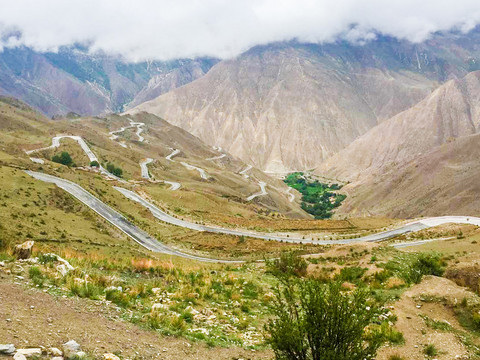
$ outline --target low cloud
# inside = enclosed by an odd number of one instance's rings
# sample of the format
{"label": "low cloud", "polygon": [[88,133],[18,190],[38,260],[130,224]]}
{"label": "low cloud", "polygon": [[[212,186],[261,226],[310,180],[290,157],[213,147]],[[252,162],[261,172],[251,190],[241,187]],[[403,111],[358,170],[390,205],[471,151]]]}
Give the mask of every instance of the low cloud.
{"label": "low cloud", "polygon": [[201,56],[231,57],[255,45],[278,41],[296,39],[307,42],[328,42],[340,37],[361,43],[373,38],[377,32],[416,42],[423,41],[436,31],[456,29],[466,32],[480,23],[480,3],[476,0],[435,0],[304,0],[99,0],[14,0],[2,0],[0,14],[0,47],[25,45],[40,51],[54,51],[60,47],[77,43],[88,44],[91,50],[120,55],[134,61],[149,59],[166,59]]}

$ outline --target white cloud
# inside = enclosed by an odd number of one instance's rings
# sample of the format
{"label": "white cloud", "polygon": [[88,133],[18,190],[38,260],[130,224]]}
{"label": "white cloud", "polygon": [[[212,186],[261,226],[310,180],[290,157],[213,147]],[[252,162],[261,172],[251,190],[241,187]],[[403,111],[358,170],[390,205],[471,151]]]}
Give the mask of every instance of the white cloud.
{"label": "white cloud", "polygon": [[[26,45],[41,51],[54,50],[63,45],[70,45],[76,42],[91,44],[93,50],[101,50],[113,54],[120,54],[132,60],[163,59],[209,55],[224,58],[233,56],[254,45],[296,38],[301,41],[316,42],[330,41],[341,35],[350,40],[361,42],[372,38],[375,31],[417,42],[426,39],[433,31],[448,30],[454,27],[467,32],[480,22],[480,2],[476,0],[321,0],[40,0],[0,0],[0,46]],[[22,35],[18,37],[7,36],[16,31]]]}

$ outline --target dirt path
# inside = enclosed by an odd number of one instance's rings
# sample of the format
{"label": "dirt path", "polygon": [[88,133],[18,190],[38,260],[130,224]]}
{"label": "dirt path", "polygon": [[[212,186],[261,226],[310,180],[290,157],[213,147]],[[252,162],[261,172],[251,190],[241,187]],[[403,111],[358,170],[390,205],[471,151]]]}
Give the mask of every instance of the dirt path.
{"label": "dirt path", "polygon": [[208,348],[205,344],[191,342],[182,338],[166,337],[152,331],[142,329],[120,319],[120,314],[112,306],[84,299],[55,297],[34,289],[27,289],[22,285],[13,283],[4,274],[0,274],[0,338],[2,343],[13,343],[18,347],[53,346],[57,347],[69,340],[74,339],[80,344],[85,351],[99,356],[107,352],[120,352],[124,358],[145,359],[170,359],[174,360],[189,359],[215,360],[220,359],[267,359],[273,355],[267,351],[254,351],[235,348]]}

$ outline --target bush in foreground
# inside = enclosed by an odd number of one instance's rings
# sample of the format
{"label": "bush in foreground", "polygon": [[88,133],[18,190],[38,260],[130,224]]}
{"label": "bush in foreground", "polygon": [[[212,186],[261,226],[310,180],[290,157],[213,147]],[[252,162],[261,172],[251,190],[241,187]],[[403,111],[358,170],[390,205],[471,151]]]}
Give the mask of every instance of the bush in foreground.
{"label": "bush in foreground", "polygon": [[367,292],[361,289],[349,294],[343,293],[339,282],[334,282],[326,285],[312,279],[304,280],[290,280],[284,282],[283,287],[278,289],[273,310],[275,317],[267,324],[266,329],[269,336],[267,342],[271,345],[277,360],[360,360],[373,359],[381,343],[381,338],[370,332],[368,328],[377,317],[376,311],[367,305]]}

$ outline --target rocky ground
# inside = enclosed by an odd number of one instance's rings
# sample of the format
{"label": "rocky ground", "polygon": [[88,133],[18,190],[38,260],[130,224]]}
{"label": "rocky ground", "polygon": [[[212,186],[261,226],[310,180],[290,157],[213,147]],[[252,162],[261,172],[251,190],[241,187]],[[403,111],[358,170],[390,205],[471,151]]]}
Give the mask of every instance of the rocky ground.
{"label": "rocky ground", "polygon": [[[13,344],[17,349],[26,348],[34,348],[47,349],[53,347],[62,348],[62,344],[72,339],[79,343],[85,353],[97,357],[113,352],[124,359],[260,359],[270,358],[272,353],[232,348],[210,348],[203,344],[193,343],[181,338],[163,337],[154,332],[142,329],[121,319],[117,311],[107,305],[85,299],[54,297],[41,291],[24,286],[22,278],[17,278],[13,284],[10,276],[0,273],[0,344]],[[14,360],[22,360],[21,356]],[[51,355],[45,358],[55,358]]]}

